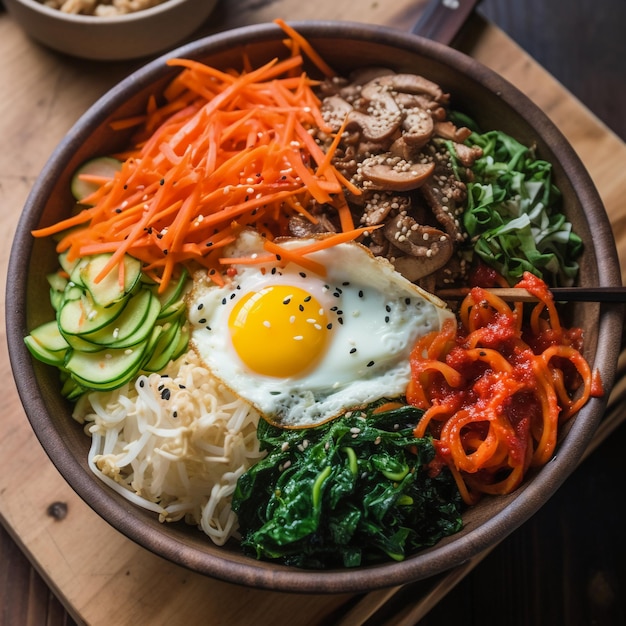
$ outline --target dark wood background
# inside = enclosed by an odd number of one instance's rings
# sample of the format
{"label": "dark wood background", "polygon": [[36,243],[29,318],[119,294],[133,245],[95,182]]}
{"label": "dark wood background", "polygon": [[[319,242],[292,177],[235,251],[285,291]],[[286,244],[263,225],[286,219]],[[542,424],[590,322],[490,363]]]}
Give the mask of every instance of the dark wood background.
{"label": "dark wood background", "polygon": [[[626,423],[592,454],[538,513],[494,550],[419,623],[425,626],[455,625],[462,626],[618,626],[626,624],[626,498],[625,477]],[[480,12],[506,32],[565,86],[622,139],[626,137],[626,0],[482,0]],[[4,529],[0,525],[0,626],[57,626],[74,623]]]}

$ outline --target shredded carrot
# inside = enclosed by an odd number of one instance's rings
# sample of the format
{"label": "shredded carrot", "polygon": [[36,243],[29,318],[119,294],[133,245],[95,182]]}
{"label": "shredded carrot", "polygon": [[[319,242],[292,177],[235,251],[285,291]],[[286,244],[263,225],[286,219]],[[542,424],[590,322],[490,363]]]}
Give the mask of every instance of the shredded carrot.
{"label": "shredded carrot", "polygon": [[324,75],[328,77],[331,77],[336,75],[335,71],[328,65],[311,45],[303,36],[294,29],[288,25],[281,18],[274,20],[287,34],[291,39],[291,41],[301,49]]}
{"label": "shredded carrot", "polygon": [[112,179],[90,175],[88,180],[98,188],[81,202],[89,206],[76,215],[32,232],[35,237],[58,235],[57,252],[67,251],[69,260],[106,251],[112,255],[96,280],[117,269],[123,281],[123,258],[126,253],[137,257],[163,290],[182,264],[191,270],[201,266],[213,273],[223,269],[224,257],[221,249],[245,228],[256,228],[267,240],[267,251],[321,273],[320,263],[305,257],[316,249],[286,250],[272,240],[289,234],[289,221],[295,214],[316,224],[314,206],[323,204],[335,209],[342,232],[319,240],[319,249],[356,238],[366,229],[355,229],[344,192],[358,193],[333,166],[332,157],[338,145],[338,137],[325,153],[309,132],[314,126],[330,133],[323,120],[320,100],[313,89],[320,83],[308,76],[303,69],[305,56],[326,77],[335,73],[304,38],[281,20],[275,20],[289,37],[287,58],[272,60],[254,69],[244,54],[243,71],[221,70],[190,59],[170,59],[166,63],[181,70],[165,89],[160,101],[152,95],[142,113],[111,122],[111,129],[125,131],[132,128],[133,136],[128,149],[116,156],[124,162]]}

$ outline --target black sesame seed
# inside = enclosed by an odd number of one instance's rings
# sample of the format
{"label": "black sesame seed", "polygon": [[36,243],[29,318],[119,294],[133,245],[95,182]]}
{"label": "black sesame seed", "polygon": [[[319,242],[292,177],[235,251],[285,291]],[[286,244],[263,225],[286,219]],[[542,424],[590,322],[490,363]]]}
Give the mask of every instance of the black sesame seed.
{"label": "black sesame seed", "polygon": [[186,386],[183,384],[179,384],[179,388],[182,389],[186,389]]}
{"label": "black sesame seed", "polygon": [[328,323],[326,327],[329,330],[333,329],[332,328],[332,323]]}
{"label": "black sesame seed", "polygon": [[340,325],[343,325],[343,318],[339,317],[338,316],[337,320]]}
{"label": "black sesame seed", "polygon": [[199,310],[202,310],[204,308],[204,304],[203,303],[199,303],[197,306],[198,311]]}
{"label": "black sesame seed", "polygon": [[274,266],[271,270],[271,274],[274,275],[276,274],[277,270]]}
{"label": "black sesame seed", "polygon": [[357,349],[355,348],[353,348],[350,350],[350,354],[352,354],[356,353]]}
{"label": "black sesame seed", "polygon": [[236,297],[236,294],[235,293],[231,293],[230,298],[231,300]]}
{"label": "black sesame seed", "polygon": [[204,318],[202,318],[198,320],[198,323],[201,324],[206,324],[206,321],[208,321]]}
{"label": "black sesame seed", "polygon": [[139,383],[139,385],[142,389],[145,385],[145,384],[144,380],[140,380]]}
{"label": "black sesame seed", "polygon": [[283,302],[284,305],[288,305],[291,301],[291,297],[288,297],[284,299]]}
{"label": "black sesame seed", "polygon": [[386,305],[385,309],[386,309],[387,312],[391,312],[391,308],[390,305]]}
{"label": "black sesame seed", "polygon": [[330,308],[330,312],[331,311],[335,312],[338,311],[338,307],[336,306],[334,306]]}
{"label": "black sesame seed", "polygon": [[206,327],[206,330],[211,331],[212,329],[208,324]]}
{"label": "black sesame seed", "polygon": [[177,418],[178,416],[178,415],[177,411],[174,411],[172,415],[174,417],[172,418]]}
{"label": "black sesame seed", "polygon": [[304,298],[304,302],[309,302],[311,300],[312,296],[309,295]]}
{"label": "black sesame seed", "polygon": [[171,394],[170,390],[166,388],[167,389],[163,389],[161,393],[161,398],[164,400],[169,400],[171,396]]}
{"label": "black sesame seed", "polygon": [[222,305],[225,305],[227,303],[227,299],[224,297],[222,300]]}
{"label": "black sesame seed", "polygon": [[367,363],[367,367],[372,367],[374,365],[374,361],[370,361]]}
{"label": "black sesame seed", "polygon": [[117,208],[116,210],[115,208],[115,213],[119,214],[122,213],[122,209],[121,208]]}
{"label": "black sesame seed", "polygon": [[302,278],[306,278],[306,273],[304,272],[299,272],[299,274]]}
{"label": "black sesame seed", "polygon": [[301,303],[298,307],[299,311],[303,312],[304,311],[304,307]]}
{"label": "black sesame seed", "polygon": [[337,310],[337,315],[343,315],[343,310]]}
{"label": "black sesame seed", "polygon": [[359,298],[363,298],[364,297],[364,293],[363,290],[359,290],[358,294]]}
{"label": "black sesame seed", "polygon": [[389,323],[390,319],[390,317],[389,316],[385,316],[384,321],[386,322],[384,323]]}
{"label": "black sesame seed", "polygon": [[406,298],[405,299],[405,304],[408,305],[411,303],[411,299],[412,298],[408,297]]}
{"label": "black sesame seed", "polygon": [[348,281],[346,281],[342,283],[342,286],[349,286],[350,284],[350,282]]}

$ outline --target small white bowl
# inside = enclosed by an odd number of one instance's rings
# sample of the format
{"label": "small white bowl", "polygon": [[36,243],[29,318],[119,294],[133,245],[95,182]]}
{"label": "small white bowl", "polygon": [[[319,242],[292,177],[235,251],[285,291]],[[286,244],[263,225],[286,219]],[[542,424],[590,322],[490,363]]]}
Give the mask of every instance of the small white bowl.
{"label": "small white bowl", "polygon": [[214,9],[218,0],[165,0],[162,4],[132,13],[106,17],[70,14],[49,7],[35,0],[5,0],[5,5],[9,13],[31,38],[53,49],[72,56],[95,60],[108,61],[134,59],[162,52],[176,45],[199,28]]}

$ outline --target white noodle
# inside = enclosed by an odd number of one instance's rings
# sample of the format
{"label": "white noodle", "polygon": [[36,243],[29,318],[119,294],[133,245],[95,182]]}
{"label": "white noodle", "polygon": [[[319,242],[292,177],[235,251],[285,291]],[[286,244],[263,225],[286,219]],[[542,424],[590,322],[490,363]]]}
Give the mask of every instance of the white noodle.
{"label": "white noodle", "polygon": [[221,385],[201,363],[191,351],[167,368],[163,373],[140,377],[133,386],[127,385],[112,392],[93,392],[82,397],[75,407],[74,418],[85,425],[85,430],[92,438],[88,459],[89,466],[96,476],[130,501],[141,507],[158,513],[161,521],[184,521],[199,526],[219,546],[237,534],[237,519],[231,508],[231,499],[238,478],[262,456],[256,435],[259,414],[244,401],[236,397]]}

